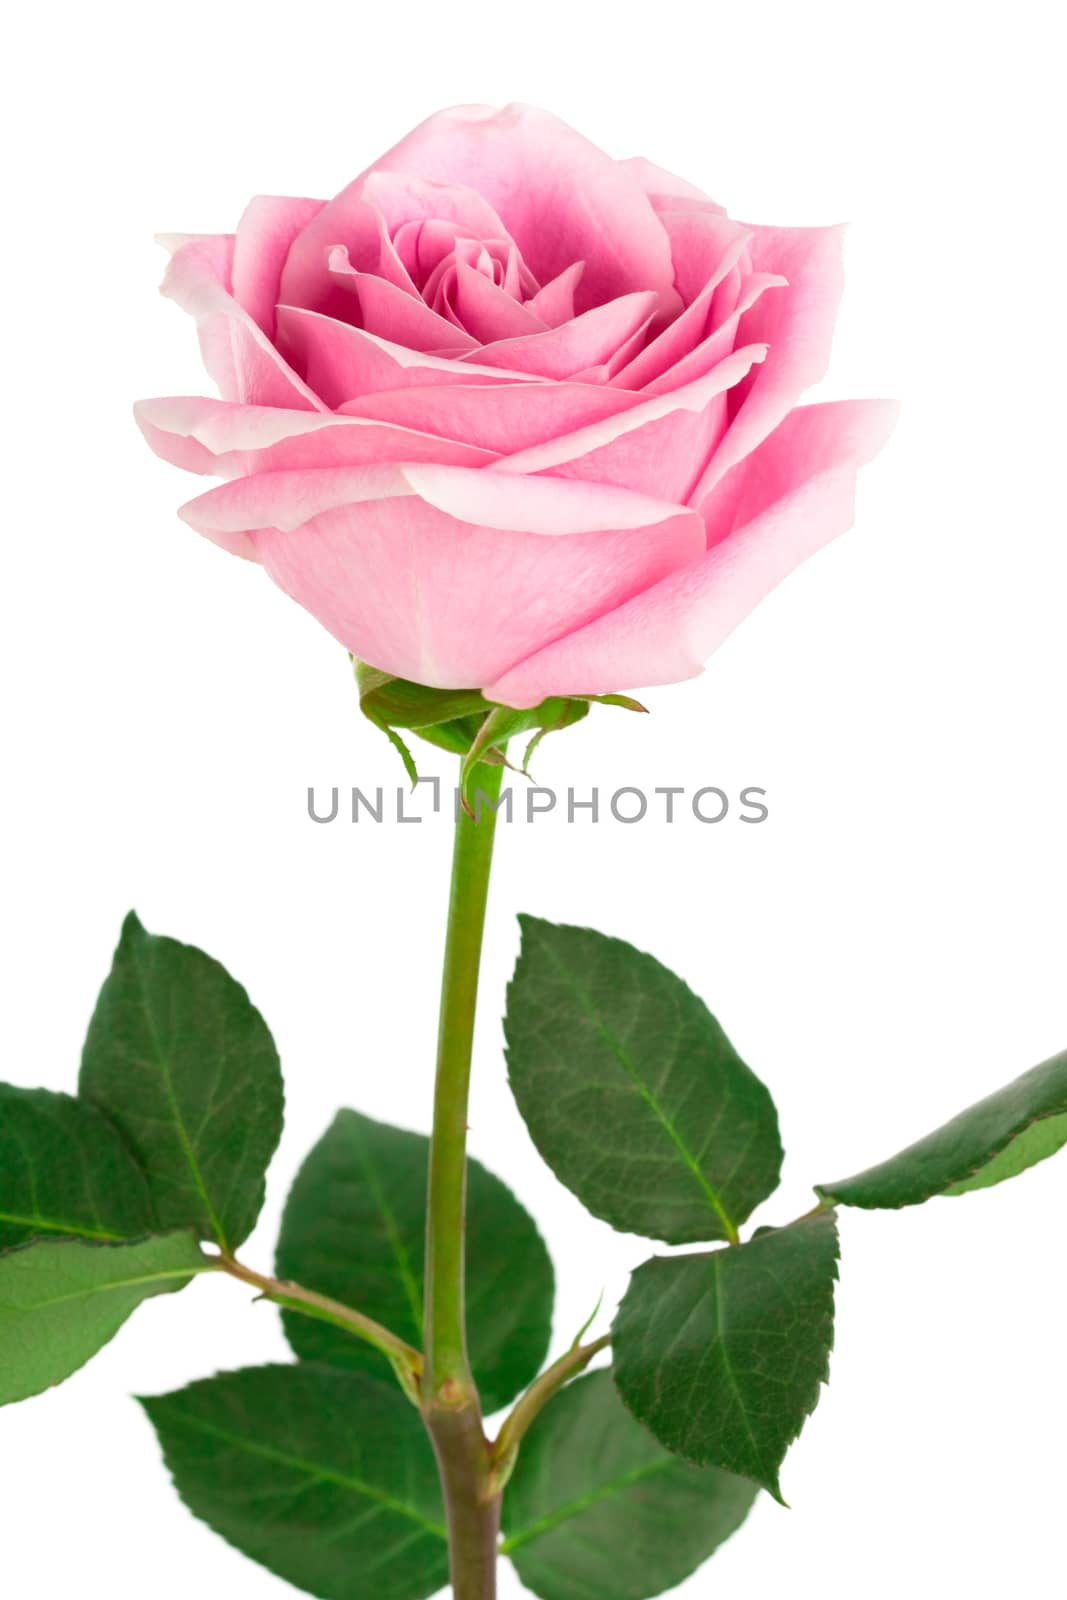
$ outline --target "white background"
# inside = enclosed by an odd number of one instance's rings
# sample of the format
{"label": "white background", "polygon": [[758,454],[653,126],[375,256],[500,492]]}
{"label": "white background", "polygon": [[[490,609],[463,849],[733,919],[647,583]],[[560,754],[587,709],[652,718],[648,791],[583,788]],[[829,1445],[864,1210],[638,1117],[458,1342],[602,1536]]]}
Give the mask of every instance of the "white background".
{"label": "white background", "polygon": [[[473,1109],[473,1150],[510,1181],[544,1226],[559,1270],[558,1348],[565,1346],[604,1285],[609,1310],[649,1246],[593,1223],[541,1166],[508,1099],[498,1021],[521,909],[602,928],[651,949],[704,995],[778,1099],[789,1154],[783,1188],[757,1220],[785,1221],[810,1204],[810,1187],[882,1156],[1064,1044],[1064,661],[1062,125],[1050,5],[606,4],[185,3],[18,8],[3,93],[5,413],[3,659],[5,726],[2,1074],[18,1083],[73,1087],[84,1026],[125,910],[224,959],[268,1015],[288,1071],[289,1121],[249,1260],[266,1268],[288,1180],[339,1104],[426,1126],[449,838],[443,819],[416,827],[314,826],[305,815],[306,786],[397,784],[393,753],[359,716],[343,652],[255,571],[197,540],[173,514],[201,486],[151,457],[129,420],[135,396],[205,391],[190,324],[154,294],[161,267],[154,230],[228,230],[253,192],[331,194],[426,113],[449,102],[525,99],[552,107],[616,155],[642,153],[709,189],[738,216],[790,223],[851,220],[848,291],[828,395],[899,394],[906,403],[897,436],[863,481],[857,528],[772,597],[692,684],[651,694],[648,719],[604,711],[542,748],[540,781],[565,786],[760,784],[770,792],[768,823],[504,826],[492,903]],[[1067,1164],[1060,1158],[1008,1187],[895,1215],[846,1214],[834,1381],[784,1469],[789,1513],[769,1503],[681,1594],[822,1597],[1053,1592],[1062,1563]],[[225,1281],[151,1304],[69,1385],[0,1418],[3,1560],[12,1596],[280,1597],[292,1592],[191,1521],[169,1488],[150,1429],[128,1396],[285,1353],[273,1312]]]}

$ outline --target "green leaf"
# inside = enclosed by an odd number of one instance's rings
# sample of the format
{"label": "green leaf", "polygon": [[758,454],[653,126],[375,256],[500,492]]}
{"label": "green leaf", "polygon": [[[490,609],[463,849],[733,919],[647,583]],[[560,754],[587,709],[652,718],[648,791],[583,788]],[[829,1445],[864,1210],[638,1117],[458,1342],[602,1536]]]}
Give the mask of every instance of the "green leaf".
{"label": "green leaf", "polygon": [[39,1237],[59,1235],[112,1242],[145,1236],[156,1224],[145,1176],[112,1124],[92,1105],[64,1094],[0,1084],[0,1251]]}
{"label": "green leaf", "polygon": [[258,1367],[224,1374],[161,1397],[141,1400],[158,1435],[178,1492],[189,1509],[236,1548],[292,1584],[326,1600],[421,1600],[443,1588],[448,1578],[446,1531],[433,1454],[416,1412],[398,1390],[361,1374],[302,1365]]}
{"label": "green leaf", "polygon": [[712,1468],[694,1467],[663,1449],[623,1408],[608,1372],[595,1372],[568,1385],[543,1411],[524,1442],[503,1502],[504,1553],[510,1556],[524,1585],[543,1600],[646,1600],[676,1586],[696,1570],[742,1524],[758,1491],[750,1481]]}
{"label": "green leaf", "polygon": [[[421,1348],[424,1237],[429,1142],[426,1137],[380,1123],[343,1109],[308,1157],[296,1179],[284,1212],[277,1254],[277,1273],[363,1311],[417,1348]],[[471,1361],[487,1413],[504,1406],[537,1375],[549,1345],[554,1271],[534,1222],[501,1181],[472,1159],[468,1168],[467,1227],[467,1299]],[[388,1369],[379,1352],[330,1325],[286,1311],[284,1318],[288,1340],[300,1358],[383,1373]]]}
{"label": "green leaf", "polygon": [[277,1053],[266,1025],[240,985],[218,963],[198,949],[147,933],[132,912],[126,919],[110,975],[103,986],[85,1043],[79,1087],[81,1096],[97,1106],[115,1123],[147,1175],[158,1219],[163,1228],[187,1226],[231,1252],[249,1235],[263,1203],[266,1170],[280,1137],[284,1095]]}
{"label": "green leaf", "polygon": [[179,1233],[126,1244],[103,1244],[74,1240],[45,1240],[12,1250],[0,1258],[0,1405],[24,1399],[64,1380],[84,1364],[111,1339],[135,1308],[146,1298],[182,1287],[192,1275],[209,1267],[190,1233]]}
{"label": "green leaf", "polygon": [[766,1230],[745,1244],[709,1253],[652,1259],[635,1272],[612,1331],[616,1386],[626,1404],[666,1448],[687,1459],[749,1477],[780,1499],[779,1467],[826,1383],[833,1338],[833,1306],[838,1254],[836,1222],[832,1211],[819,1211],[786,1228]]}
{"label": "green leaf", "polygon": [[618,1229],[676,1243],[737,1238],[738,1225],[776,1188],[782,1159],[776,1112],[767,1090],[739,1058],[714,1017],[685,984],[657,961],[629,945],[587,929],[556,925],[523,915],[521,954],[509,988],[505,1025],[511,1086],[534,1142],[555,1174],[594,1214]]}
{"label": "green leaf", "polygon": [[1067,1144],[1067,1052],[1063,1052],[1027,1072],[895,1156],[851,1178],[817,1187],[817,1193],[827,1201],[871,1209],[895,1209],[921,1203],[936,1195],[960,1195],[997,1184],[1046,1159]]}

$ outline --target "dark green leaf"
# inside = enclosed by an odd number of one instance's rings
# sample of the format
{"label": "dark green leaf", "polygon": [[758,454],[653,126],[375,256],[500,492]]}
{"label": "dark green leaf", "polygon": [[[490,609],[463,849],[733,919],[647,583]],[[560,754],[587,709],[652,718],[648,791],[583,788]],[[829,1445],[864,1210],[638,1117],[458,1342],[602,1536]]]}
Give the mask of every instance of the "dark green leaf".
{"label": "dark green leaf", "polygon": [[[380,1123],[344,1109],[308,1157],[295,1182],[284,1213],[277,1255],[277,1274],[358,1308],[419,1349],[422,1343],[423,1256],[429,1144],[426,1137]],[[537,1374],[548,1347],[553,1296],[553,1268],[535,1224],[503,1183],[473,1160],[468,1171],[467,1230],[467,1297],[471,1361],[487,1413],[506,1405]],[[289,1341],[300,1358],[386,1373],[384,1360],[374,1349],[331,1325],[288,1312],[284,1314]]]}
{"label": "dark green leaf", "polygon": [[143,1236],[153,1230],[155,1217],[145,1177],[112,1124],[92,1105],[64,1094],[0,1084],[0,1251],[37,1237],[60,1235],[113,1242]]}
{"label": "dark green leaf", "polygon": [[613,1334],[615,1377],[622,1399],[665,1447],[687,1459],[750,1477],[780,1499],[779,1468],[788,1448],[817,1404],[821,1385],[826,1382],[833,1339],[833,1305],[838,1256],[836,1223],[832,1211],[820,1211],[784,1229],[768,1229],[748,1243],[710,1253],[654,1258],[636,1271],[618,1313]]}
{"label": "dark green leaf", "polygon": [[360,1374],[302,1365],[254,1367],[198,1382],[181,1391],[141,1401],[158,1433],[177,1490],[190,1510],[235,1547],[282,1578],[324,1600],[420,1600],[441,1590],[448,1578],[446,1531],[433,1454],[416,1411],[397,1389]]}
{"label": "dark green leaf", "polygon": [[618,1229],[675,1242],[737,1238],[737,1227],[777,1186],[782,1157],[775,1109],[767,1090],[736,1054],[716,1020],[684,983],[654,959],[623,942],[586,929],[555,925],[524,915],[520,958],[508,992],[506,1030],[510,1081],[521,1112],[543,1159],[589,1210]]}
{"label": "dark green leaf", "polygon": [[124,1244],[103,1244],[72,1240],[41,1241],[17,1248],[0,1257],[0,1405],[24,1399],[64,1380],[96,1354],[114,1335],[136,1307],[147,1297],[182,1287],[194,1273],[205,1270],[206,1262],[191,1234],[181,1233]]}
{"label": "dark green leaf", "polygon": [[625,1411],[607,1371],[577,1379],[552,1400],[522,1444],[515,1472],[506,1490],[503,1509],[504,1552],[512,1558],[524,1585],[545,1600],[645,1600],[679,1584],[702,1564],[741,1525],[758,1491],[750,1481],[713,1468],[691,1466],[665,1450]]}
{"label": "dark green leaf", "polygon": [[935,1195],[959,1195],[1002,1182],[1050,1156],[1067,1144],[1067,1052],[1061,1052],[981,1101],[897,1155],[853,1177],[818,1187],[817,1192],[828,1201],[864,1208],[899,1208],[924,1202]]}
{"label": "dark green leaf", "polygon": [[198,949],[147,933],[131,912],[91,1021],[82,1060],[80,1093],[113,1120],[147,1175],[159,1223],[165,1228],[187,1226],[232,1252],[249,1234],[263,1203],[266,1170],[280,1136],[284,1095],[278,1058],[268,1028],[240,985],[219,964]]}

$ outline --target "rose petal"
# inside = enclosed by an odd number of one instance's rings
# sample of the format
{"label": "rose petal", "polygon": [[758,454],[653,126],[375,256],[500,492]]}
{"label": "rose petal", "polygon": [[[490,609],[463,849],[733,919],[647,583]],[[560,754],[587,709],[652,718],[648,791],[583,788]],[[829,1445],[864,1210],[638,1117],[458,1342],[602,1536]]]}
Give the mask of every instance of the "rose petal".
{"label": "rose petal", "polygon": [[830,402],[797,407],[754,453],[729,471],[699,506],[705,520],[709,549],[751,522],[795,489],[797,484],[844,465],[864,466],[879,452],[892,430],[899,409],[895,402],[876,400]]}
{"label": "rose petal", "polygon": [[717,288],[741,257],[751,236],[750,232],[720,219],[712,219],[720,225],[717,251],[711,252],[715,263],[710,266],[700,292],[692,297],[685,310],[627,364],[612,381],[618,387],[634,389],[643,388],[688,354],[706,336],[713,297]]}
{"label": "rose petal", "polygon": [[461,184],[434,181],[395,170],[364,173],[325,206],[293,242],[282,276],[280,297],[287,303],[333,314],[337,313],[337,288],[325,266],[331,249],[344,246],[356,271],[375,271],[379,255],[382,220],[391,236],[406,222],[436,219],[455,224],[474,237],[507,237],[507,231],[491,205],[481,194]]}
{"label": "rose petal", "polygon": [[474,269],[461,259],[456,259],[456,308],[461,324],[471,336],[481,344],[531,335],[547,331],[548,325],[529,308],[522,305],[483,273]]}
{"label": "rose petal", "polygon": [[726,395],[767,352],[764,346],[753,346],[737,352],[692,384],[636,404],[618,415],[502,458],[493,465],[492,474],[537,474],[550,472],[553,476],[616,485],[639,493],[655,493],[686,504],[727,424]]}
{"label": "rose petal", "polygon": [[236,229],[232,266],[233,296],[271,340],[275,332],[275,309],[278,303],[281,273],[294,238],[323,208],[325,201],[273,196],[257,196],[246,207]]}
{"label": "rose petal", "polygon": [[699,674],[706,659],[751,610],[799,564],[852,524],[857,466],[877,452],[892,426],[897,407],[883,401],[858,401],[800,408],[744,466],[755,483],[766,466],[777,497],[762,504],[758,489],[750,504],[761,508],[695,561],[616,609],[527,659],[485,689],[491,698],[520,708],[552,695],[603,693],[677,681]]}
{"label": "rose petal", "polygon": [[640,403],[642,396],[600,386],[562,382],[558,383],[437,385],[429,388],[408,388],[358,397],[340,408],[344,414],[390,421],[431,434],[441,434],[507,455],[623,412]]}
{"label": "rose petal", "polygon": [[606,360],[647,323],[659,308],[661,299],[654,291],[626,295],[585,312],[566,324],[539,334],[505,340],[477,348],[472,357],[480,364],[527,372],[545,378],[565,379],[584,369]]}
{"label": "rose petal", "polygon": [[501,674],[510,664],[654,584],[704,546],[703,523],[696,512],[614,490],[544,479],[528,481],[451,468],[402,466],[349,473],[282,473],[256,476],[221,486],[183,508],[182,515],[196,530],[229,547],[249,541],[272,578],[355,654],[384,670],[431,685],[475,687]]}
{"label": "rose petal", "polygon": [[413,284],[420,284],[430,275],[439,262],[454,250],[456,235],[456,225],[430,219],[417,219],[403,223],[393,234],[392,242],[397,255]]}
{"label": "rose petal", "polygon": [[618,164],[626,170],[646,195],[676,202],[681,200],[694,202],[702,208],[708,208],[725,216],[725,211],[694,185],[642,157],[622,159]]}
{"label": "rose petal", "polygon": [[[421,298],[418,288],[388,231],[385,219],[379,216],[379,252],[375,270],[377,275],[416,300]],[[345,263],[349,265],[347,253],[342,245],[337,248]],[[339,285],[343,290],[351,286],[343,280]],[[327,268],[331,268],[330,251],[327,255]]]}
{"label": "rose petal", "polygon": [[465,361],[456,361],[411,350],[324,315],[282,305],[278,309],[278,336],[281,347],[306,375],[309,383],[333,407],[366,394],[412,386],[502,384],[524,385],[543,382],[535,376]]}
{"label": "rose petal", "polygon": [[323,403],[285,361],[252,317],[232,296],[233,236],[193,237],[180,243],[169,264],[160,290],[196,319],[204,363],[225,398],[254,404],[324,411]]}
{"label": "rose petal", "polygon": [[550,328],[558,326],[573,319],[575,314],[574,300],[575,292],[583,274],[585,263],[577,260],[542,288],[527,302],[528,308]]}
{"label": "rose petal", "polygon": [[644,393],[650,397],[662,394],[694,381],[726,359],[738,341],[742,317],[767,290],[787,287],[786,279],[770,274],[752,274],[744,280],[733,311],[690,351],[644,386]]}
{"label": "rose petal", "polygon": [[610,384],[644,346],[657,319],[654,313],[638,326],[633,333],[608,359],[593,366],[582,369],[572,375],[571,381],[588,384]]}
{"label": "rose petal", "polygon": [[381,214],[390,235],[411,219],[429,219],[454,225],[456,231],[471,239],[509,239],[509,234],[499,215],[482,193],[461,183],[428,181],[424,176],[398,170],[374,169],[361,180],[364,197]]}
{"label": "rose petal", "polygon": [[507,237],[498,218],[496,224],[501,230],[500,238],[476,239],[458,223],[431,217],[405,222],[394,233],[393,242],[399,256],[413,280],[425,286],[441,265],[462,243],[482,245],[488,242],[504,253],[509,264],[513,262],[510,292],[517,293],[518,284],[524,276],[531,284],[535,281],[523,268],[517,247]]}
{"label": "rose petal", "polygon": [[580,258],[587,263],[578,298],[579,310],[636,290],[658,289],[671,296],[673,275],[666,238],[653,209],[633,174],[560,120],[534,107],[511,105],[501,110],[482,106],[460,106],[433,115],[375,164],[374,171],[417,172],[438,181],[470,185],[496,209],[536,277],[544,284]]}
{"label": "rose petal", "polygon": [[432,310],[421,298],[415,298],[384,279],[352,269],[343,245],[330,252],[329,269],[334,281],[353,290],[358,298],[364,328],[368,332],[415,350],[428,352],[452,346],[477,351],[477,341]]}
{"label": "rose petal", "polygon": [[738,265],[753,240],[753,231],[716,211],[684,207],[676,210],[660,211],[659,216],[670,241],[675,274],[675,286],[686,306],[702,294],[710,278],[714,277],[716,285],[722,283],[729,269]]}
{"label": "rose petal", "polygon": [[362,466],[394,461],[427,462],[477,467],[497,460],[495,451],[394,422],[268,407],[243,406],[201,397],[172,397],[137,402],[134,416],[153,449],[165,459],[190,471],[230,477],[299,468]]}
{"label": "rose petal", "polygon": [[743,385],[731,407],[732,423],[696,492],[696,498],[701,501],[728,470],[765,440],[794,406],[801,393],[824,375],[828,364],[833,328],[843,285],[841,228],[754,228],[750,252],[752,271],[784,274],[790,287],[762,298],[740,319],[738,341],[757,340],[769,344],[769,357],[761,369]]}

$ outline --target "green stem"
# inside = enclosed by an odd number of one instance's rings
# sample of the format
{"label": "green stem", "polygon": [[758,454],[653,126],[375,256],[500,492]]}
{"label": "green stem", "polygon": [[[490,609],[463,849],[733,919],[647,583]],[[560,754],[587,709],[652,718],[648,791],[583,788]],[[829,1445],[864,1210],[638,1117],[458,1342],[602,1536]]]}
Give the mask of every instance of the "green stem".
{"label": "green stem", "polygon": [[427,1209],[422,1412],[437,1457],[449,1527],[450,1565],[454,1600],[494,1600],[500,1498],[490,1480],[490,1447],[484,1435],[480,1404],[467,1356],[464,1279],[465,1253],[466,1149],[469,1088],[478,982],[498,798],[503,774],[501,765],[480,765],[466,783],[475,796],[474,816],[462,811],[457,817],[443,969]]}
{"label": "green stem", "polygon": [[390,1360],[401,1386],[415,1404],[419,1404],[419,1387],[423,1365],[420,1353],[378,1322],[339,1302],[293,1282],[275,1279],[258,1272],[228,1255],[211,1258],[211,1265],[235,1279],[258,1289],[264,1298],[280,1306],[331,1324],[371,1344]]}
{"label": "green stem", "polygon": [[612,1337],[609,1333],[585,1345],[576,1344],[538,1377],[518,1400],[502,1427],[491,1453],[491,1485],[499,1491],[503,1490],[513,1469],[521,1440],[538,1414],[563,1385],[583,1371],[598,1353],[610,1345]]}
{"label": "green stem", "polygon": [[500,1520],[501,1494],[490,1478],[488,1447],[476,1395],[472,1403],[454,1410],[425,1405],[423,1414],[436,1455],[447,1519],[452,1600],[495,1600]]}
{"label": "green stem", "polygon": [[442,981],[432,1139],[430,1154],[426,1245],[424,1349],[425,1353],[424,1398],[454,1401],[473,1387],[467,1358],[464,1301],[466,1149],[469,1085],[479,972],[498,799],[503,773],[500,765],[478,767],[475,784],[489,803],[478,806],[475,818],[461,811],[456,826]]}

